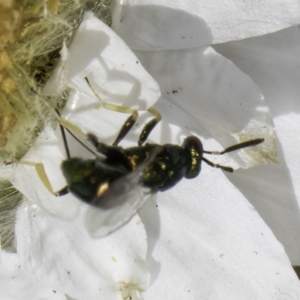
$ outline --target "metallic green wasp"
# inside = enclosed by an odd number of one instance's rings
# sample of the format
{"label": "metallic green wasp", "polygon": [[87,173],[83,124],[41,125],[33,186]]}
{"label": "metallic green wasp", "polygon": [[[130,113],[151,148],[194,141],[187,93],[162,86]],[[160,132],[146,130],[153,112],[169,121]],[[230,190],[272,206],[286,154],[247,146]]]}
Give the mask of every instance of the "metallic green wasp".
{"label": "metallic green wasp", "polygon": [[[69,192],[86,203],[97,208],[97,212],[93,220],[97,236],[105,235],[117,229],[131,219],[131,218],[145,202],[149,194],[165,191],[173,187],[184,178],[190,179],[199,176],[202,161],[213,167],[219,168],[228,172],[234,172],[231,167],[215,164],[205,158],[204,154],[220,155],[243,148],[258,145],[265,140],[261,138],[251,140],[231,146],[220,152],[205,151],[199,138],[195,136],[186,137],[182,145],[166,144],[162,145],[151,143],[140,142],[143,137],[151,131],[147,126],[143,130],[139,140],[138,146],[126,148],[118,146],[119,141],[109,145],[99,142],[96,136],[88,133],[87,138],[94,146],[99,153],[103,154],[106,158],[84,159],[71,157],[68,151],[68,158],[62,162],[61,168],[68,185],[55,195],[61,196]],[[125,123],[118,136],[125,136],[131,127]]]}
{"label": "metallic green wasp", "polygon": [[[205,151],[199,138],[195,136],[187,136],[181,145],[167,144],[161,145],[153,143],[144,143],[152,130],[162,117],[153,107],[147,110],[155,117],[143,127],[136,147],[122,148],[119,144],[135,123],[138,115],[136,111],[128,108],[107,103],[103,103],[104,108],[131,114],[124,124],[112,145],[99,142],[96,136],[92,134],[83,135],[96,149],[105,158],[101,158],[86,145],[83,146],[96,155],[94,159],[85,159],[71,156],[65,136],[65,129],[77,140],[82,144],[76,136],[80,129],[64,120],[60,119],[61,129],[67,156],[67,160],[62,161],[61,168],[67,184],[64,188],[57,192],[53,192],[52,188],[41,164],[35,165],[39,176],[46,187],[56,196],[62,196],[70,192],[76,197],[95,208],[93,213],[88,221],[95,236],[104,236],[120,227],[130,220],[142,206],[146,200],[153,193],[165,191],[173,187],[184,178],[191,179],[199,176],[202,161],[213,167],[219,168],[228,172],[233,172],[232,167],[215,164],[205,158],[203,154],[221,155],[232,151],[261,144],[265,140],[261,138],[251,140],[231,146],[222,151]],[[94,91],[87,78],[85,78],[92,91],[100,99]]]}

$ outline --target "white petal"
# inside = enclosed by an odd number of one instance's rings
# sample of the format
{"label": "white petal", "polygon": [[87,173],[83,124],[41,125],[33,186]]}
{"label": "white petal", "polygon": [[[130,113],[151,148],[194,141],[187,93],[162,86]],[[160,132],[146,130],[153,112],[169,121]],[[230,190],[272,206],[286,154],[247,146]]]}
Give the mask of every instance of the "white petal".
{"label": "white petal", "polygon": [[65,43],[64,42],[61,50],[60,53],[60,59],[55,68],[52,75],[48,80],[43,89],[42,92],[45,95],[50,95],[58,94],[64,91],[65,90],[66,82],[66,68],[65,68],[67,60],[69,56],[69,52]]}
{"label": "white petal", "polygon": [[112,27],[118,35],[122,37],[131,48],[137,50],[157,50],[182,49],[208,46],[212,41],[211,32],[204,20],[199,15],[192,13],[188,6],[190,2],[182,1],[175,4],[167,1],[138,1],[127,1],[123,4],[116,5],[114,14]]}
{"label": "white petal", "polygon": [[192,180],[184,180],[171,190],[157,195],[157,212],[152,213],[155,219],[159,213],[159,224],[150,221],[145,224],[146,230],[156,232],[155,247],[150,257],[160,266],[160,271],[152,286],[145,292],[145,299],[232,299],[298,299],[300,291],[300,284],[293,270],[282,246],[275,238],[272,232],[265,224],[254,209],[241,194],[237,189],[233,187],[220,171],[204,166],[200,177]]}
{"label": "white petal", "polygon": [[139,50],[183,49],[187,48],[204,46],[212,37],[214,43],[218,43],[233,40],[243,39],[248,37],[255,36],[277,31],[296,24],[300,22],[300,10],[299,1],[295,0],[286,1],[282,0],[275,1],[271,0],[266,1],[241,1],[237,0],[231,1],[209,0],[205,1],[189,0],[184,1],[160,0],[142,1],[144,0],[133,0],[121,1],[119,0],[114,12],[113,25],[114,30],[128,43],[131,48]]}
{"label": "white petal", "polygon": [[[235,144],[236,140],[228,133],[232,135],[243,132],[249,132],[248,127],[254,121],[258,124],[249,139],[263,137],[270,142],[268,147],[275,145],[276,137],[274,133],[272,120],[268,108],[260,91],[249,76],[243,73],[233,64],[210,48],[201,48],[182,51],[176,51],[136,52],[141,61],[161,86],[162,98],[155,106],[161,112],[164,120],[205,137],[213,137],[225,147]],[[230,154],[231,160],[227,163],[235,168],[241,167],[245,168],[258,163],[252,162],[237,154]],[[269,151],[266,147],[260,154],[261,159],[264,160],[263,156]],[[255,157],[259,152],[248,152],[249,156]],[[160,143],[171,142],[163,136]],[[265,131],[266,126],[269,130]]]}
{"label": "white petal", "polygon": [[50,215],[45,211],[35,206],[24,204],[18,209],[16,232],[18,242],[17,249],[22,270],[28,272],[38,280],[52,285],[53,289],[66,294],[76,299],[119,299],[124,286],[131,287],[133,293],[146,289],[149,281],[149,274],[145,267],[145,261],[147,248],[144,228],[137,216],[133,221],[117,232],[103,239],[91,239],[84,228],[82,217],[73,222],[66,222]]}
{"label": "white petal", "polygon": [[[68,57],[65,63],[64,70],[61,74],[61,80],[71,87],[90,97],[96,101],[97,100],[91,90],[88,86],[84,78],[87,77],[103,101],[124,105],[138,109],[146,109],[154,104],[160,96],[158,85],[142,66],[136,57],[125,43],[117,36],[115,32],[97,18],[91,12],[87,12],[84,16],[83,20],[75,35],[69,50]],[[55,88],[51,83],[51,89]],[[44,90],[49,91],[48,86]],[[54,76],[57,76],[56,71]]]}
{"label": "white petal", "polygon": [[[233,177],[233,181],[249,199],[272,229],[279,240],[283,243],[292,263],[300,265],[300,241],[299,234],[300,226],[299,205],[300,201],[299,154],[300,145],[299,140],[299,100],[300,90],[299,86],[300,74],[300,62],[299,58],[300,42],[300,35],[298,26],[277,33],[238,42],[233,42],[216,46],[217,50],[230,59],[242,70],[251,76],[256,83],[260,87],[273,114],[280,145],[280,166],[267,166],[262,168],[250,170],[247,174],[243,172]],[[257,198],[249,197],[255,188]]]}
{"label": "white petal", "polygon": [[32,274],[29,274],[22,268],[17,254],[12,253],[8,253],[4,251],[1,253],[2,259],[0,271],[0,281],[1,299],[10,300],[22,300],[26,299],[37,300],[45,299],[50,300],[68,300],[65,294],[59,291],[60,290],[55,290],[53,285],[49,284],[49,281],[43,282],[38,281]]}
{"label": "white petal", "polygon": [[252,38],[241,41],[227,43],[213,46],[217,51],[235,63],[240,69],[251,77],[261,90],[269,106],[274,117],[293,112],[299,111],[299,100],[300,88],[299,84],[300,74],[300,60],[299,56],[300,42],[300,34],[299,25],[294,27],[260,37]]}
{"label": "white petal", "polygon": [[[33,165],[26,165],[20,162],[9,178],[12,183],[28,200],[30,202],[42,207],[52,214],[60,218],[67,220],[73,220],[79,214],[79,201],[71,195],[67,195],[63,197],[56,197],[49,192],[39,177]],[[66,156],[61,139],[57,137],[61,135],[58,127],[56,133],[52,128],[48,126],[44,130],[39,136],[31,148],[22,159],[23,162],[38,163],[42,163],[54,191],[57,191],[63,188],[67,184],[60,169],[60,164],[66,157]]]}

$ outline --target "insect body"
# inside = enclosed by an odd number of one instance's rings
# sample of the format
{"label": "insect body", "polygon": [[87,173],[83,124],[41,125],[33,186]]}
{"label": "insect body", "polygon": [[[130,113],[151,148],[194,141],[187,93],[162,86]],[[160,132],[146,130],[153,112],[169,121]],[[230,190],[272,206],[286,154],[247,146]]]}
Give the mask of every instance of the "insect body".
{"label": "insect body", "polygon": [[170,144],[161,145],[149,143],[134,147],[124,148],[117,145],[109,145],[99,142],[94,135],[88,133],[86,137],[105,158],[100,158],[96,155],[96,159],[86,159],[71,157],[66,140],[63,133],[64,142],[68,158],[62,162],[61,169],[68,185],[55,194],[41,164],[35,164],[36,171],[47,189],[56,196],[62,196],[69,192],[87,204],[85,218],[86,227],[93,237],[101,237],[113,232],[131,219],[153,193],[162,192],[171,188],[184,178],[195,178],[200,174],[202,161],[213,167],[220,168],[225,171],[234,172],[231,167],[215,164],[205,158],[203,154],[214,154],[219,155],[243,148],[257,145],[263,142],[263,139],[255,139],[229,147],[220,152],[205,151],[199,138],[192,136],[187,137],[181,146]]}
{"label": "insect body", "polygon": [[[56,196],[62,196],[70,192],[79,199],[90,205],[90,209],[86,217],[86,224],[88,229],[94,236],[98,237],[106,235],[120,227],[130,220],[142,206],[146,200],[148,195],[158,192],[162,192],[171,188],[184,178],[190,179],[199,176],[202,161],[213,167],[219,168],[228,172],[234,172],[231,167],[215,164],[205,158],[204,154],[220,155],[243,148],[258,145],[265,139],[255,139],[231,146],[220,152],[205,151],[199,138],[192,136],[187,137],[181,146],[170,144],[161,145],[157,144],[144,143],[152,129],[160,121],[160,114],[152,107],[148,111],[155,115],[154,119],[145,125],[138,140],[138,146],[126,148],[117,146],[132,127],[136,119],[134,111],[126,121],[113,144],[109,145],[99,142],[96,136],[92,134],[85,135],[88,141],[92,143],[99,153],[103,154],[105,158],[100,158],[88,147],[84,146],[95,155],[96,159],[86,159],[71,157],[65,135],[64,128],[76,139],[82,144],[72,132],[80,132],[80,129],[64,120],[60,119],[62,134],[67,155],[67,159],[62,162],[61,168],[67,183],[65,187],[58,192],[54,192],[41,164],[35,164],[39,176],[48,190]],[[128,112],[124,107],[110,106],[106,103],[106,108],[124,112]],[[87,78],[87,82],[92,89]]]}
{"label": "insect body", "polygon": [[[201,168],[201,162],[203,161],[213,167],[217,167],[229,172],[233,172],[232,168],[215,164],[206,159],[203,155],[204,153],[221,155],[228,152],[262,143],[264,139],[257,139],[238,144],[230,147],[221,152],[204,151],[201,141],[197,137],[193,136],[187,137],[181,146],[170,144],[161,145],[155,144],[143,144],[156,124],[160,121],[161,117],[159,113],[153,107],[147,110],[155,116],[150,122],[146,123],[141,133],[136,147],[124,148],[118,146],[119,142],[123,139],[132,127],[136,120],[137,114],[134,110],[131,116],[126,120],[119,133],[116,139],[111,146],[103,143],[99,142],[96,136],[89,134],[86,137],[96,148],[98,152],[106,156],[104,160],[97,159],[93,160],[83,160],[79,158],[71,158],[69,152],[64,134],[63,126],[61,127],[68,159],[62,163],[62,170],[67,182],[68,186],[57,193],[57,195],[62,195],[70,191],[78,198],[90,204],[98,206],[111,206],[102,199],[112,188],[112,183],[114,183],[114,188],[118,190],[118,186],[128,181],[134,177],[138,178],[136,184],[153,192],[164,191],[174,186],[183,178],[194,178],[199,175]],[[91,85],[87,77],[85,77],[86,82],[94,94],[106,108],[122,112],[131,112],[129,108],[109,104],[102,101]]]}
{"label": "insect body", "polygon": [[204,151],[200,139],[195,136],[190,136],[186,138],[181,146],[170,144],[161,145],[155,144],[147,144],[140,146],[125,148],[117,146],[112,146],[100,143],[94,135],[88,133],[88,140],[95,146],[98,151],[107,157],[103,160],[84,160],[80,158],[69,158],[62,163],[62,170],[67,181],[68,185],[67,189],[80,199],[92,205],[100,207],[111,207],[113,204],[107,202],[105,195],[111,189],[112,183],[114,189],[117,189],[136,173],[136,180],[134,184],[152,192],[164,191],[171,188],[184,178],[194,178],[198,176],[201,170],[201,165],[202,161],[207,162],[210,166],[220,168],[229,172],[233,172],[233,168],[214,164],[202,156],[204,153],[211,154],[223,154],[228,152],[262,143],[264,139],[256,139],[235,145],[228,148],[221,152]]}
{"label": "insect body", "polygon": [[167,190],[175,185],[184,177],[191,178],[197,176],[200,171],[201,155],[202,148],[199,142],[192,148],[188,144],[190,140],[200,141],[194,137],[187,138],[183,146],[171,145],[170,144],[164,145],[151,144],[123,149],[122,147],[114,146],[109,146],[98,142],[95,136],[89,135],[89,138],[100,152],[107,157],[102,161],[98,160],[85,160],[78,158],[70,158],[62,163],[62,169],[67,181],[69,190],[79,198],[91,204],[102,206],[98,199],[109,190],[112,183],[123,178],[124,183],[127,179],[126,175],[138,173],[138,180],[136,183],[147,190],[154,192]]}

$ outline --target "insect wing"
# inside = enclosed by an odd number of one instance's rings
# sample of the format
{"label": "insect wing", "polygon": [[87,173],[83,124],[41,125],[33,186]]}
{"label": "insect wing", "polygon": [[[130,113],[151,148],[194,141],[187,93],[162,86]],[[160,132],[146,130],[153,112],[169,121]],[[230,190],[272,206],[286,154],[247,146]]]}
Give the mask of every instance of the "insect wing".
{"label": "insect wing", "polygon": [[151,196],[151,190],[142,186],[139,181],[143,175],[143,171],[146,166],[154,160],[158,153],[162,152],[162,147],[156,146],[149,154],[147,159],[135,170],[123,176],[117,180],[111,183],[107,191],[99,197],[95,198],[91,206],[87,210],[85,217],[85,224],[87,229],[93,237],[102,237],[116,230],[128,222]]}
{"label": "insect wing", "polygon": [[85,224],[87,229],[93,237],[102,237],[116,230],[128,222],[137,212],[143,205],[150,196],[149,189],[146,189],[139,184],[140,177],[142,176],[142,171],[132,172],[117,180],[111,184],[109,190],[102,196],[94,200],[101,202],[101,206],[89,206],[86,212],[85,219]]}

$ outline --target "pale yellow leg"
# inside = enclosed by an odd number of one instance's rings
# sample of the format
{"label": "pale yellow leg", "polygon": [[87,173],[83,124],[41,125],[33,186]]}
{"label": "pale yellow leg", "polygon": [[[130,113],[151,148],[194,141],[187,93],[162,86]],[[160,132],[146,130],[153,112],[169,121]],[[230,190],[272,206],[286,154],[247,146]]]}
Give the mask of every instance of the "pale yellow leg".
{"label": "pale yellow leg", "polygon": [[[117,105],[105,102],[101,98],[96,92],[90,83],[87,77],[84,78],[95,96],[100,102],[104,108],[122,113],[127,113],[132,115],[126,120],[112,146],[117,146],[119,142],[123,139],[133,126],[138,118],[138,112],[135,110],[128,107],[124,106]],[[155,117],[145,125],[139,138],[138,145],[141,146],[145,141],[149,135],[152,130],[161,119],[161,115],[157,110],[152,107],[150,107],[147,111]]]}
{"label": "pale yellow leg", "polygon": [[37,174],[39,178],[45,187],[52,195],[56,196],[60,196],[65,195],[68,191],[67,192],[67,187],[65,187],[59,191],[57,191],[55,192],[52,187],[47,174],[45,170],[44,165],[41,163],[37,163],[25,161],[22,161],[18,163],[29,165],[34,167]]}

